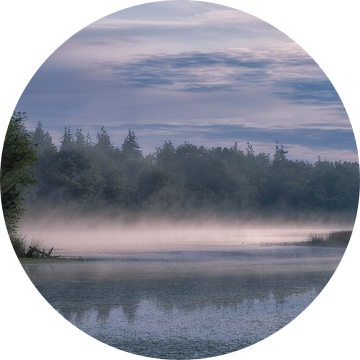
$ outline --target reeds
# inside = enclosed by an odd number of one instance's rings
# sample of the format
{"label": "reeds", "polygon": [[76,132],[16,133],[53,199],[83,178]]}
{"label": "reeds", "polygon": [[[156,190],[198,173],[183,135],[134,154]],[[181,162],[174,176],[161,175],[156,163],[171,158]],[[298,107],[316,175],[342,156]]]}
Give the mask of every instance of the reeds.
{"label": "reeds", "polygon": [[333,231],[326,234],[311,234],[306,242],[311,245],[318,246],[342,246],[346,247],[348,244],[350,240],[352,234],[352,230],[343,230],[341,231]]}
{"label": "reeds", "polygon": [[24,236],[17,234],[11,234],[9,235],[11,243],[18,258],[26,258],[29,251],[29,247],[32,247],[37,249],[41,249],[42,245],[42,241],[38,239],[34,238],[32,238],[29,246],[26,240],[26,236]]}

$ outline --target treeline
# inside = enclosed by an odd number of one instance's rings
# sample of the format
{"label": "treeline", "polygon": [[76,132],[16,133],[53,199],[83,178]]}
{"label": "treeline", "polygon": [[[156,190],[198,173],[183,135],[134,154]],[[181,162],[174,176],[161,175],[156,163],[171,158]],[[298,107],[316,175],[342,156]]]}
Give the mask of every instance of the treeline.
{"label": "treeline", "polygon": [[130,130],[121,147],[115,147],[110,140],[110,135],[103,126],[97,134],[95,142],[79,128],[73,135],[70,128],[66,126],[59,149],[55,146],[49,132],[45,131],[39,121],[35,131],[29,133],[31,145],[36,152],[38,159],[34,166],[37,184],[29,193],[28,204],[50,203],[57,204],[75,202],[85,211],[110,210],[150,211],[158,213],[200,212],[206,209],[226,213],[259,211],[264,212],[290,211],[294,213],[319,212],[344,212],[356,215],[359,195],[359,165],[355,162],[328,161],[319,159],[315,164],[302,161],[289,160],[283,146],[276,142],[274,154],[256,153],[249,142],[244,151],[238,149],[237,143],[230,148],[197,146],[186,142],[176,147],[168,140],[153,153],[147,156],[143,155],[134,132]]}

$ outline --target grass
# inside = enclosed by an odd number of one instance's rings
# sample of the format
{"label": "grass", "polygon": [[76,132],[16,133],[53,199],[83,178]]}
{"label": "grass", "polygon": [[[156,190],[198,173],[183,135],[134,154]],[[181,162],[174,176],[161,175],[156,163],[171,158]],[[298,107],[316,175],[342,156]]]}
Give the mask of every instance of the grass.
{"label": "grass", "polygon": [[311,234],[305,243],[306,243],[313,246],[327,246],[346,247],[348,244],[350,240],[352,234],[352,230],[344,230],[342,231],[333,231],[327,234]]}
{"label": "grass", "polygon": [[30,264],[43,263],[64,261],[66,259],[59,259],[41,258],[34,258],[20,257],[19,260],[21,264]]}
{"label": "grass", "polygon": [[84,261],[95,260],[91,258],[84,258],[80,256],[76,257],[71,256],[67,256],[56,258],[40,257],[42,256],[34,257],[27,257],[28,253],[30,247],[38,249],[46,252],[43,246],[43,242],[39,239],[35,238],[32,238],[29,245],[26,240],[26,236],[18,235],[20,234],[12,233],[14,234],[9,234],[10,240],[16,254],[21,264],[29,264],[52,263],[57,262],[80,261]]}
{"label": "grass", "polygon": [[93,260],[91,259],[80,257],[73,257],[53,258],[41,258],[43,257],[34,258],[20,257],[19,260],[21,264],[31,264],[50,263],[59,262],[78,261],[84,261]]}
{"label": "grass", "polygon": [[17,234],[11,234],[10,239],[15,252],[21,264],[31,264],[50,263],[59,262],[78,261],[93,260],[88,258],[67,256],[56,258],[40,257],[42,256],[34,257],[26,257],[30,247],[38,249],[43,249],[44,253],[45,252],[42,241],[33,237],[28,247],[26,240],[26,236],[22,236]]}

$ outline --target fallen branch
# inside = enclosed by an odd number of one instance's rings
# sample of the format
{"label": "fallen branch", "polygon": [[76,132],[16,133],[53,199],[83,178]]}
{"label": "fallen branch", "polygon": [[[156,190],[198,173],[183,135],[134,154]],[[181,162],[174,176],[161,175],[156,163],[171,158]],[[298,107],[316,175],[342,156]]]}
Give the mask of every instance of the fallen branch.
{"label": "fallen branch", "polygon": [[26,255],[29,258],[35,258],[39,257],[56,259],[60,257],[62,255],[55,256],[51,256],[51,254],[53,250],[53,248],[51,248],[46,254],[45,250],[40,250],[35,247],[33,247],[29,246],[29,250]]}

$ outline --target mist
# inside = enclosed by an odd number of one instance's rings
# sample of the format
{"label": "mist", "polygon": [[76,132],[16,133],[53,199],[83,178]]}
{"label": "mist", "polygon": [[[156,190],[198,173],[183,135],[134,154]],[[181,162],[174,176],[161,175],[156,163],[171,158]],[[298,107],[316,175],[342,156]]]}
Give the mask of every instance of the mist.
{"label": "mist", "polygon": [[232,250],[247,246],[258,246],[262,243],[274,244],[294,243],[306,240],[310,234],[323,234],[331,231],[352,229],[354,222],[349,216],[338,214],[323,216],[308,213],[306,217],[287,213],[270,213],[266,215],[254,212],[231,214],[218,214],[209,211],[202,214],[190,213],[186,215],[173,213],[160,215],[154,212],[140,212],[136,213],[105,211],[88,214],[84,214],[75,207],[60,207],[51,209],[44,207],[36,211],[28,209],[20,224],[21,232],[28,242],[36,240],[41,242],[44,248],[54,247],[54,252],[61,254],[89,255],[89,253],[108,254],[119,252],[184,251],[199,251]]}

